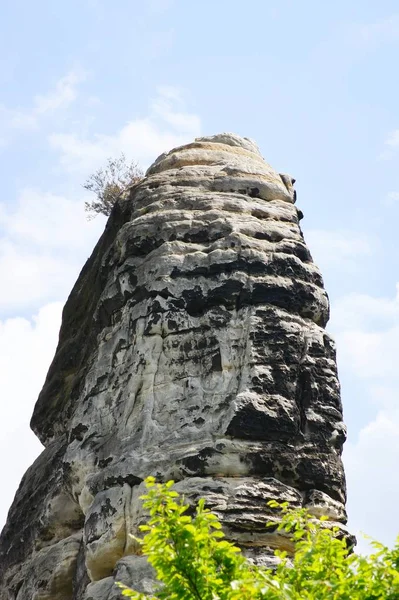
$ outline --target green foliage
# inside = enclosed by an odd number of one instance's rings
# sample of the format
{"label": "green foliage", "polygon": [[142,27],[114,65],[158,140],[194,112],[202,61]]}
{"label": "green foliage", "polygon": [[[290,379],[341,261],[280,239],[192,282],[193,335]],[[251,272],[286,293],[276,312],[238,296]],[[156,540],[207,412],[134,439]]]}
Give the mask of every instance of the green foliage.
{"label": "green foliage", "polygon": [[128,162],[123,152],[119,158],[113,159],[109,158],[105,167],[98,170],[90,176],[83,186],[87,190],[96,194],[96,199],[89,202],[85,202],[85,209],[93,219],[97,214],[109,215],[120,193],[130,185],[139,182],[143,177],[143,173],[135,162]]}
{"label": "green foliage", "polygon": [[193,516],[187,514],[190,508],[172,488],[173,482],[160,484],[150,477],[146,481],[147,492],[142,498],[151,516],[148,524],[141,527],[146,534],[141,543],[143,551],[154,568],[161,585],[156,595],[150,598],[119,584],[123,595],[138,600],[254,600],[258,599],[275,600],[358,600],[399,600],[399,540],[392,551],[375,541],[373,554],[367,557],[351,553],[338,528],[328,528],[324,522],[326,518],[316,519],[303,509],[291,511],[286,503],[269,502],[269,506],[274,509],[281,519],[278,528],[282,535],[289,536],[295,545],[295,556],[289,558],[285,552],[274,552],[281,560],[274,571],[252,565],[242,556],[239,549],[225,539],[218,518],[205,508],[204,501],[200,501]]}

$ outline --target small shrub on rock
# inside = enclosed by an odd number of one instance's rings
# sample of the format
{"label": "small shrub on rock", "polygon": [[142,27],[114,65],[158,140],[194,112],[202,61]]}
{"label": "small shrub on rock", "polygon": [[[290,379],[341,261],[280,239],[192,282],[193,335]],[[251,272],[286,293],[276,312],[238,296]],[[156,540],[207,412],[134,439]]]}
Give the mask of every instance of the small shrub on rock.
{"label": "small shrub on rock", "polygon": [[95,194],[96,198],[89,202],[85,202],[85,209],[89,214],[89,218],[94,218],[98,214],[109,215],[120,193],[130,185],[134,184],[140,181],[144,175],[136,162],[128,162],[123,152],[119,158],[109,158],[105,167],[98,170],[89,177],[82,187]]}

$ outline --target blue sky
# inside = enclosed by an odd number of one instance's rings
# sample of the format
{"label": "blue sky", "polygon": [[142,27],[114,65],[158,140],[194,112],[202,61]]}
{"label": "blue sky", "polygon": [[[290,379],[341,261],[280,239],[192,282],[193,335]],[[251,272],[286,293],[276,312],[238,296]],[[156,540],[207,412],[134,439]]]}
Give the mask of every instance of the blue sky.
{"label": "blue sky", "polygon": [[314,258],[321,268],[332,303],[332,318],[329,328],[336,338],[349,440],[344,454],[348,480],[351,530],[362,530],[391,544],[399,528],[396,507],[399,495],[399,372],[398,226],[399,212],[399,80],[397,74],[399,43],[399,7],[396,1],[339,0],[334,3],[286,0],[202,0],[201,4],[183,0],[119,0],[111,4],[105,0],[54,1],[0,0],[0,155],[2,171],[0,198],[0,424],[0,476],[6,491],[0,500],[0,518],[2,522],[21,476],[41,448],[27,425],[55,348],[62,305],[104,225],[102,217],[87,223],[82,206],[87,196],[81,185],[91,172],[122,151],[146,167],[163,151],[198,136],[230,131],[255,139],[268,163],[297,178],[298,206],[304,213],[303,229]]}

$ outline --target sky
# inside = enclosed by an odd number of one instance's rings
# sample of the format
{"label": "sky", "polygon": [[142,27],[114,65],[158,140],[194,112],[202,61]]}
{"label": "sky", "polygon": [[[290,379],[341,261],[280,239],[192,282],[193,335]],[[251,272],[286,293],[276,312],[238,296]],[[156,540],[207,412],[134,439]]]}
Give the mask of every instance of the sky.
{"label": "sky", "polygon": [[399,77],[399,6],[396,0],[338,0],[328,3],[315,0],[206,0],[196,3],[185,0],[71,0],[62,3],[49,0],[0,0],[0,482],[0,527],[23,474],[42,448],[29,428],[31,414],[56,347],[62,307],[80,271],[105,226],[105,217],[87,221],[83,202],[91,199],[82,186],[91,173],[122,152],[146,169],[159,154],[196,137],[229,131],[255,139],[265,159],[278,170],[295,176],[304,234],[313,256],[322,271],[331,302],[331,319],[328,329],[336,338],[345,419],[349,432],[344,454],[348,488],[349,528],[359,536],[359,551],[368,550],[361,531],[391,546],[399,530],[398,502],[399,498],[399,246]]}

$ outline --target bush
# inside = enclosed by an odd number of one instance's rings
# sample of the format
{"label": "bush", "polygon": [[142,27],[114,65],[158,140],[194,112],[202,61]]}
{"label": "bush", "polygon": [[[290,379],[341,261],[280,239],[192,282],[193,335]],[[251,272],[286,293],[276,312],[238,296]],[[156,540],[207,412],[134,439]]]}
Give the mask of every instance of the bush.
{"label": "bush", "polygon": [[[193,517],[186,514],[190,506],[172,489],[173,483],[159,484],[149,477],[146,481],[147,492],[142,498],[150,514],[149,523],[140,528],[147,534],[140,542],[161,583],[159,590],[151,599],[186,600],[302,600],[306,599],[353,600],[399,599],[399,539],[393,550],[374,541],[375,552],[369,556],[362,556],[352,553],[339,529],[326,527],[325,518],[316,519],[305,510],[290,510],[287,504],[269,503],[282,517],[277,529],[290,536],[295,546],[295,557],[288,558],[285,552],[274,552],[280,561],[275,570],[254,566],[243,557],[239,549],[225,539],[218,518],[205,508],[204,500],[200,501]],[[134,591],[119,583],[123,595],[138,600],[150,600],[149,596]]]}
{"label": "bush", "polygon": [[129,186],[141,180],[144,175],[142,171],[135,162],[128,162],[123,152],[119,158],[113,159],[109,158],[105,167],[98,170],[88,178],[83,187],[96,195],[96,199],[90,202],[85,202],[85,210],[91,214],[89,218],[93,218],[98,214],[103,214],[107,216],[111,213],[112,208],[121,192]]}

